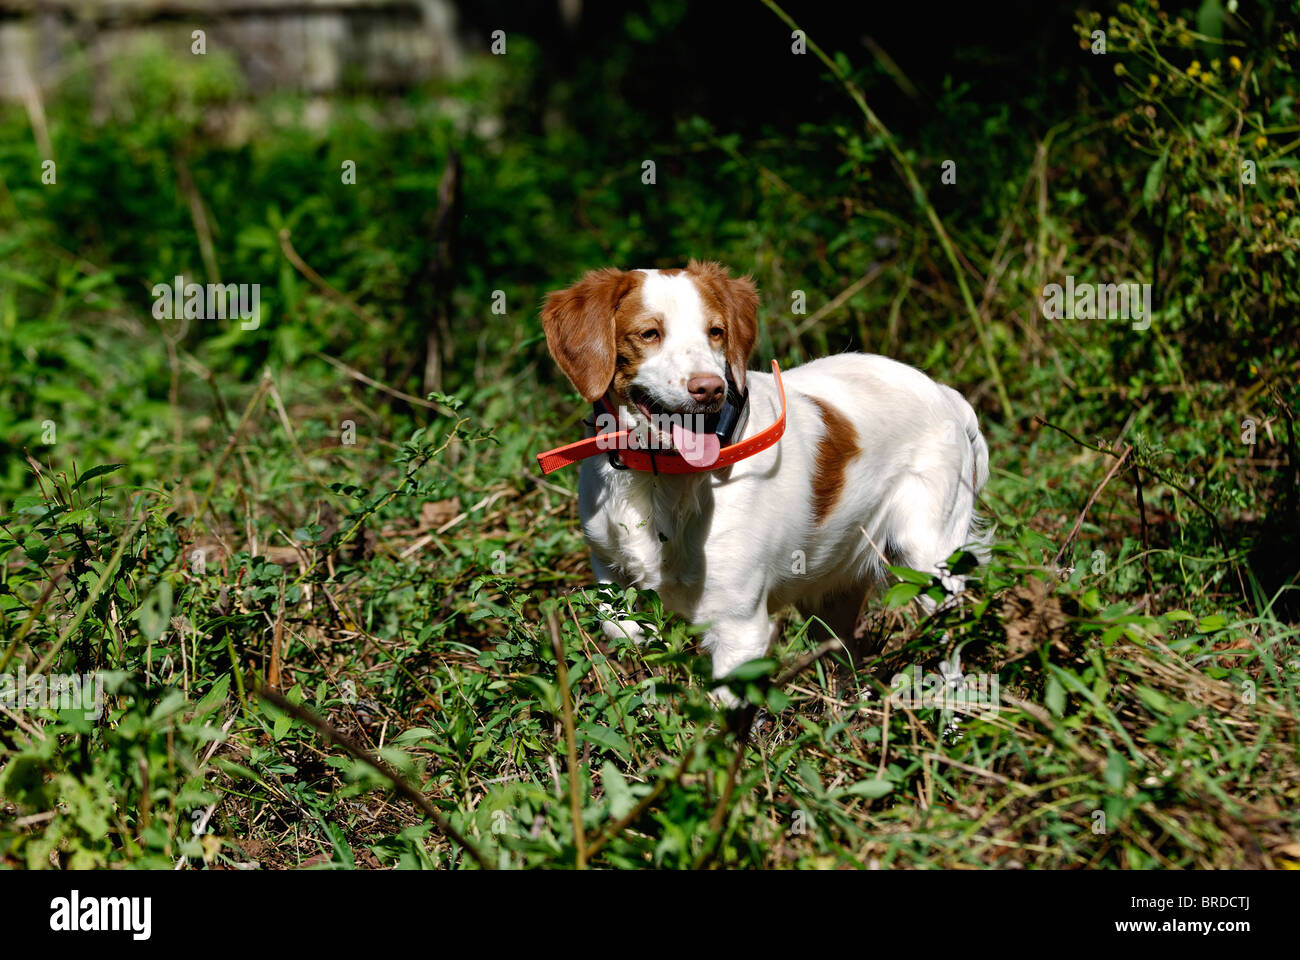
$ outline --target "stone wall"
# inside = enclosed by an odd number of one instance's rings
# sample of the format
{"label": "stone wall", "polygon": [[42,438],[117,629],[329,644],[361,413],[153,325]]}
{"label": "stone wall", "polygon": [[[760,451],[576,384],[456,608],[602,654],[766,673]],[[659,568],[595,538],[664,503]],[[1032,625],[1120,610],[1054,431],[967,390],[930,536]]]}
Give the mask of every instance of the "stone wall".
{"label": "stone wall", "polygon": [[208,52],[221,48],[236,54],[252,94],[283,89],[325,94],[345,86],[370,90],[399,90],[429,78],[454,72],[461,56],[455,9],[450,0],[80,0],[0,0],[0,100],[23,100],[32,84],[39,93],[51,90],[71,71],[90,69],[147,41],[160,42],[180,56],[192,56],[193,30],[203,30]]}

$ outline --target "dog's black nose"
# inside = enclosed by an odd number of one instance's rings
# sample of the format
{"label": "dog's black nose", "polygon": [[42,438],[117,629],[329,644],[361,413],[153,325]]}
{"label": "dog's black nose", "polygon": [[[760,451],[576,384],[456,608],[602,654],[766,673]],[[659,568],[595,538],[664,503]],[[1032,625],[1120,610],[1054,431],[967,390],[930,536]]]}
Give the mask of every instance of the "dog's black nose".
{"label": "dog's black nose", "polygon": [[715,374],[706,374],[698,373],[691,376],[687,384],[687,389],[692,398],[698,402],[703,403],[715,402],[724,395],[726,388],[724,380]]}

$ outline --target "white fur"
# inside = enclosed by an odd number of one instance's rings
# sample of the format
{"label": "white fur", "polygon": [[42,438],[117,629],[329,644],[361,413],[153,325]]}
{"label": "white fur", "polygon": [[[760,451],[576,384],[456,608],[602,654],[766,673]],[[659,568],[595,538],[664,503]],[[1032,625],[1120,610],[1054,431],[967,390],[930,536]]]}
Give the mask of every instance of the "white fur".
{"label": "white fur", "polygon": [[641,298],[646,309],[663,317],[663,348],[641,364],[635,382],[646,390],[663,406],[672,409],[690,406],[692,400],[686,385],[693,375],[704,373],[725,377],[725,359],[721,346],[710,343],[703,301],[695,284],[683,275],[669,276],[654,270],[643,270],[645,277],[641,289]]}
{"label": "white fur", "polygon": [[[770,614],[791,603],[819,614],[843,640],[849,638],[862,600],[885,579],[884,561],[932,572],[956,549],[972,543],[984,555],[974,502],[988,475],[987,448],[970,405],[955,391],[904,364],[876,355],[844,354],[821,359],[782,373],[788,400],[787,429],[780,443],[727,469],[687,475],[660,475],[614,468],[603,455],[584,461],[579,484],[579,511],[597,579],[656,590],[669,610],[707,628],[703,639],[717,678],[767,651]],[[690,399],[684,384],[693,372],[723,373],[724,357],[710,345],[700,297],[689,277],[648,272],[641,296],[666,322],[661,350],[641,366],[635,381],[667,405]],[[840,496],[823,523],[814,522],[812,489],[816,449],[826,427],[811,396],[824,401],[853,423],[861,453],[848,463]],[[752,436],[777,420],[781,406],[772,374],[747,373],[751,410],[742,436]],[[610,619],[604,625],[605,633],[643,637],[635,622]]]}

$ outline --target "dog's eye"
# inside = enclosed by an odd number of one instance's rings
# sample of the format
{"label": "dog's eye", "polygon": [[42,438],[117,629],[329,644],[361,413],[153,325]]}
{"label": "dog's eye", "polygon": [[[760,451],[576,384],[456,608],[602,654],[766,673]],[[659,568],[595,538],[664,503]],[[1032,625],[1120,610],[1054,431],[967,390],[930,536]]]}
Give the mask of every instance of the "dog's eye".
{"label": "dog's eye", "polygon": [[724,336],[724,332],[723,328],[714,326],[716,327],[711,328],[709,332],[710,337],[714,339],[720,339]]}
{"label": "dog's eye", "polygon": [[659,330],[652,328],[640,332],[641,339],[646,342],[655,342],[660,338]]}

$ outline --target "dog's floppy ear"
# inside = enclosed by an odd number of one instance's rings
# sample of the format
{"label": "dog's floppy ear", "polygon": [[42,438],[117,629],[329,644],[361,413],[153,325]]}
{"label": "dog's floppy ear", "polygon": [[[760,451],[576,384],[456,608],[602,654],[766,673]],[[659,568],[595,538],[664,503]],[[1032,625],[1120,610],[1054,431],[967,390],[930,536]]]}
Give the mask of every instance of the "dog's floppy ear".
{"label": "dog's floppy ear", "polygon": [[695,275],[724,318],[726,333],[725,355],[734,381],[741,392],[745,390],[745,370],[756,340],[758,295],[752,279],[748,276],[732,278],[726,268],[715,262],[705,262],[692,259],[688,264],[687,272]]}
{"label": "dog's floppy ear", "polygon": [[632,288],[634,280],[631,273],[613,267],[588,272],[579,282],[567,289],[548,294],[541,316],[549,350],[560,367],[585,400],[593,401],[605,393],[613,379],[616,363],[615,332],[615,312],[620,302]]}

